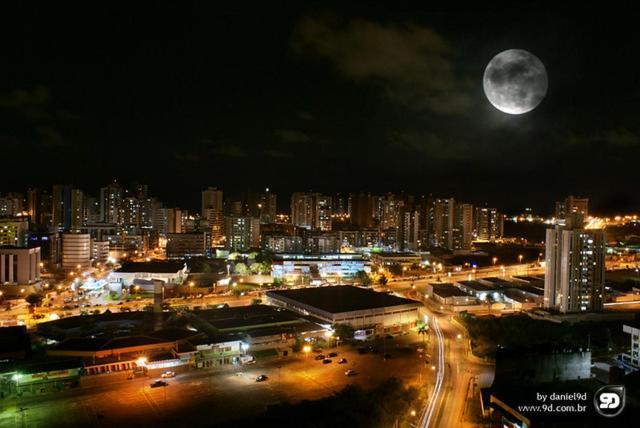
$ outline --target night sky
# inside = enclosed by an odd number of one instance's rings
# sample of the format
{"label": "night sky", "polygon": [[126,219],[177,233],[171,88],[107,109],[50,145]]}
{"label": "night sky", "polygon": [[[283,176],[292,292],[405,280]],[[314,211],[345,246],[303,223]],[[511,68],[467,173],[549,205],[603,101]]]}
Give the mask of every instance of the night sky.
{"label": "night sky", "polygon": [[[112,180],[148,182],[151,192],[171,205],[197,206],[201,188],[218,185],[228,192],[259,190],[266,186],[283,196],[294,190],[400,192],[451,196],[477,203],[485,201],[511,212],[528,206],[551,213],[554,200],[571,193],[593,197],[593,208],[606,213],[640,209],[637,176],[640,124],[637,106],[640,100],[638,16],[619,9],[614,16],[599,8],[531,9],[480,8],[451,10],[403,5],[393,9],[363,4],[348,7],[277,2],[261,7],[181,2],[173,7],[117,5],[111,2],[69,8],[26,2],[30,5],[2,11],[0,83],[0,145],[2,152],[0,191],[23,191],[28,187],[70,182],[92,193]],[[494,55],[508,48],[528,49],[544,63],[550,80],[546,97],[534,111],[520,116],[506,115],[490,105],[482,90],[483,69]]]}

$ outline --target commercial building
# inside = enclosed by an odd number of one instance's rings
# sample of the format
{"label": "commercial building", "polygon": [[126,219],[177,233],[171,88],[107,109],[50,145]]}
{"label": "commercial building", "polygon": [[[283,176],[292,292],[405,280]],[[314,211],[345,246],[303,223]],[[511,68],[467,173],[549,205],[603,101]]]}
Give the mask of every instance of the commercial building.
{"label": "commercial building", "polygon": [[171,233],[167,234],[166,254],[168,258],[199,257],[209,256],[211,252],[211,235],[207,232],[191,232],[189,233]]}
{"label": "commercial building", "polygon": [[40,281],[40,264],[41,260],[39,247],[29,248],[7,247],[0,247],[0,284],[21,285],[33,284]]}
{"label": "commercial building", "polygon": [[352,254],[319,254],[315,255],[301,254],[276,254],[272,263],[272,276],[276,278],[285,279],[292,279],[302,276],[310,278],[312,280],[332,280],[338,282],[343,279],[353,279],[359,271],[370,271],[369,265],[364,259],[362,255],[350,253]]}
{"label": "commercial building", "polygon": [[66,271],[87,270],[91,265],[91,239],[89,234],[79,233],[64,233],[62,236],[62,268]]}
{"label": "commercial building", "polygon": [[188,275],[188,269],[186,263],[182,262],[141,262],[137,263],[126,263],[117,270],[110,273],[108,278],[110,282],[118,282],[125,286],[131,286],[134,280],[138,279],[151,280],[160,280],[166,283],[177,284],[181,284]]}
{"label": "commercial building", "polygon": [[419,264],[422,260],[420,255],[415,253],[405,252],[407,253],[386,253],[376,252],[371,254],[371,262],[376,265],[381,266],[388,266],[396,264],[403,266],[410,266],[414,264]]}
{"label": "commercial building", "polygon": [[590,230],[579,228],[557,226],[546,230],[545,279],[544,308],[556,310],[562,313],[577,312],[601,311],[603,306],[605,259],[605,238],[603,230],[595,229]]}
{"label": "commercial building", "polygon": [[381,334],[397,333],[414,327],[420,316],[419,309],[423,305],[419,302],[373,291],[368,289],[350,286],[329,286],[323,287],[270,291],[266,293],[267,299],[271,304],[289,309],[304,315],[312,316],[324,321],[329,325],[346,324],[356,329],[356,338],[365,338]]}

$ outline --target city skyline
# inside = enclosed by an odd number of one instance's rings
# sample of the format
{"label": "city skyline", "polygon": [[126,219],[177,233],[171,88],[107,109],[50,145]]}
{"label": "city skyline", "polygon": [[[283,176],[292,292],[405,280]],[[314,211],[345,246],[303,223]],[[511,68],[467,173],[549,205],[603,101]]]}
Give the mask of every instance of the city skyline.
{"label": "city skyline", "polygon": [[[489,199],[509,212],[528,206],[544,211],[547,202],[572,194],[589,195],[597,212],[630,211],[640,206],[631,171],[624,163],[640,154],[638,131],[631,109],[638,89],[630,85],[634,58],[624,54],[633,39],[631,25],[607,23],[599,9],[585,8],[583,20],[567,19],[562,7],[540,19],[540,12],[510,8],[448,12],[442,8],[415,10],[358,4],[347,7],[260,7],[264,19],[250,18],[243,7],[164,9],[130,9],[132,20],[120,19],[112,9],[81,20],[82,10],[47,7],[28,15],[30,26],[8,27],[5,67],[1,70],[0,111],[3,150],[9,159],[20,159],[24,153],[38,153],[23,169],[17,161],[4,168],[12,183],[47,186],[67,182],[94,189],[118,176],[124,181],[144,181],[158,190],[158,196],[174,205],[193,205],[182,189],[215,185],[233,193],[268,186],[283,194],[310,189],[323,192],[399,192],[450,195],[476,203]],[[544,63],[549,75],[549,93],[533,112],[508,118],[491,106],[482,93],[482,72],[490,57],[513,46],[530,50]],[[603,165],[590,174],[582,171],[595,158]],[[25,18],[28,11],[12,4],[14,17]],[[5,179],[0,191],[13,191]],[[482,31],[481,39],[467,36]],[[48,170],[58,165],[55,177]]]}

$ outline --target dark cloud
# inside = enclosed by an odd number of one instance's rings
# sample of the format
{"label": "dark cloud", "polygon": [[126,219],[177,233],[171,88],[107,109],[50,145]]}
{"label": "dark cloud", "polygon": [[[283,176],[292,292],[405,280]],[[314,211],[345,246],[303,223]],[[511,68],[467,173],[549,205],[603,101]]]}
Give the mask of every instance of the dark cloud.
{"label": "dark cloud", "polygon": [[310,137],[303,132],[297,130],[289,129],[278,129],[274,131],[274,134],[278,140],[288,143],[306,143],[310,141]]}
{"label": "dark cloud", "polygon": [[466,111],[470,104],[469,85],[455,72],[453,62],[455,52],[445,39],[430,28],[414,24],[398,25],[383,25],[375,22],[359,19],[344,23],[324,18],[306,17],[299,22],[293,44],[296,52],[313,54],[330,62],[341,75],[356,82],[368,83],[379,86],[390,99],[412,108],[446,114],[458,114]]}
{"label": "dark cloud", "polygon": [[567,136],[565,140],[568,145],[571,146],[601,145],[610,146],[613,148],[640,148],[640,137],[637,133],[625,128],[619,128],[600,132],[592,134],[584,134],[572,133]]}
{"label": "dark cloud", "polygon": [[458,141],[454,143],[430,131],[406,131],[404,132],[394,132],[389,136],[390,146],[395,149],[402,151],[407,152],[409,156],[421,155],[430,160],[441,160],[452,161],[469,159],[471,156],[471,149],[466,143]]}

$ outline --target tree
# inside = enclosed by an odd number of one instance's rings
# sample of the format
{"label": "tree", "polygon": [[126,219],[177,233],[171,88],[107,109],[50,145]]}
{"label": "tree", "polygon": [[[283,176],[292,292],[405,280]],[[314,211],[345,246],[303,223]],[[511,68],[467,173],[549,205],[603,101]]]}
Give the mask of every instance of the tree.
{"label": "tree", "polygon": [[356,281],[360,283],[364,286],[370,286],[372,282],[371,278],[366,272],[361,270],[357,272],[355,277]]}
{"label": "tree", "polygon": [[37,307],[41,304],[43,299],[43,295],[38,293],[32,293],[27,296],[26,296],[25,300],[27,303],[33,307]]}
{"label": "tree", "polygon": [[250,270],[249,269],[245,263],[236,263],[234,267],[234,273],[240,275],[246,275],[250,274]]}
{"label": "tree", "polygon": [[418,334],[422,335],[423,345],[427,336],[429,328],[427,324],[423,322],[419,322],[418,325]]}
{"label": "tree", "polygon": [[250,264],[250,269],[252,273],[257,274],[269,274],[271,270],[269,266],[264,263],[257,262]]}
{"label": "tree", "polygon": [[353,327],[347,324],[334,324],[333,328],[335,337],[339,337],[342,340],[349,340],[353,339],[354,333],[355,331]]}

